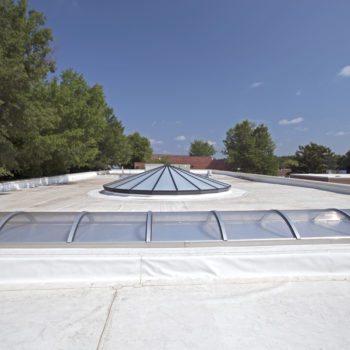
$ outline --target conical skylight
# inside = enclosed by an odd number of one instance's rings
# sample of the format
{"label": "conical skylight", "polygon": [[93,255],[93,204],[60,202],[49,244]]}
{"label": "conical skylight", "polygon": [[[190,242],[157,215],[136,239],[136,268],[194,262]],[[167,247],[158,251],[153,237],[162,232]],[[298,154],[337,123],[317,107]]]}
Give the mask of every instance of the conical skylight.
{"label": "conical skylight", "polygon": [[103,186],[105,190],[114,192],[134,194],[174,195],[213,193],[227,191],[231,186],[227,184],[195,174],[173,166],[164,165],[151,170],[110,183]]}

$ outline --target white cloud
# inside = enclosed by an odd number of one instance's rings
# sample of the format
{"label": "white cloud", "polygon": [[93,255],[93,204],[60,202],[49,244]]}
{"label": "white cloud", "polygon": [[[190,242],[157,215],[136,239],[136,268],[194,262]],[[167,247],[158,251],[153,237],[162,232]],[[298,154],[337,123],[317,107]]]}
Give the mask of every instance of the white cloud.
{"label": "white cloud", "polygon": [[345,66],[341,69],[337,75],[343,77],[348,77],[346,78],[350,77],[350,65],[346,65],[348,66]]}
{"label": "white cloud", "polygon": [[283,119],[278,122],[279,125],[284,125],[297,124],[302,122],[305,120],[301,117],[295,117],[297,118],[287,119]]}
{"label": "white cloud", "polygon": [[176,139],[174,140],[179,141],[185,141],[186,139],[187,138],[183,135],[180,135],[174,138]]}
{"label": "white cloud", "polygon": [[210,140],[206,141],[208,142],[208,144],[213,146],[217,143],[214,141]]}
{"label": "white cloud", "polygon": [[152,146],[153,145],[158,145],[163,144],[163,140],[161,140],[149,139],[149,140]]}
{"label": "white cloud", "polygon": [[257,88],[263,85],[265,83],[261,82],[253,82],[250,86],[250,88]]}
{"label": "white cloud", "polygon": [[335,136],[343,136],[350,135],[350,131],[339,131],[337,132],[327,132],[326,135]]}
{"label": "white cloud", "polygon": [[296,93],[297,96],[300,96],[302,94],[301,90],[298,90]]}

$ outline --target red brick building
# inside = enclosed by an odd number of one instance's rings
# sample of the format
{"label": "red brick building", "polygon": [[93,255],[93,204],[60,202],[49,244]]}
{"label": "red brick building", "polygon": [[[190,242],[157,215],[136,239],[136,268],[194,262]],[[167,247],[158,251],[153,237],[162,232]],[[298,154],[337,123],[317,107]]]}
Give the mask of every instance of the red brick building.
{"label": "red brick building", "polygon": [[[207,169],[226,170],[230,170],[229,164],[226,164],[224,159],[214,159],[209,156],[197,156],[179,155],[157,154],[153,154],[150,163],[152,163],[152,160],[158,162],[168,162],[172,164],[189,164],[191,167],[191,169]],[[145,163],[141,162],[137,162],[133,165],[135,169],[145,169]]]}

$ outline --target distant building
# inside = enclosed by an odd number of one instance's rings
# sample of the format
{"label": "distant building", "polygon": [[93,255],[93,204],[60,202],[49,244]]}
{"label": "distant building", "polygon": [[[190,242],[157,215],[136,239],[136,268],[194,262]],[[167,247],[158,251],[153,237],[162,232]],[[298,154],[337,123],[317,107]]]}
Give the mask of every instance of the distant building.
{"label": "distant building", "polygon": [[333,183],[346,184],[350,185],[350,174],[290,174],[290,178],[318,181],[327,182]]}
{"label": "distant building", "polygon": [[[225,162],[225,159],[215,159],[210,156],[196,156],[182,155],[160,154],[153,154],[150,162],[154,161],[161,162],[166,162],[172,164],[189,164],[191,169],[207,169],[226,170],[230,170],[230,166]],[[134,167],[136,169],[145,169],[145,162],[135,162]]]}

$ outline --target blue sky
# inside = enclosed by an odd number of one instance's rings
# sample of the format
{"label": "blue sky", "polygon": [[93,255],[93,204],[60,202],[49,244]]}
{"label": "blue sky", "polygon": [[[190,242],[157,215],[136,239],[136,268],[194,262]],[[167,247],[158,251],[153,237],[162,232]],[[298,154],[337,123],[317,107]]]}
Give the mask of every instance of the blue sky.
{"label": "blue sky", "polygon": [[47,16],[47,25],[53,29],[54,39],[53,48],[58,70],[72,68],[82,74],[90,84],[98,83],[103,86],[107,100],[123,123],[127,133],[138,131],[149,138],[156,153],[187,154],[191,140],[198,139],[212,141],[219,152],[224,148],[222,142],[228,129],[241,120],[246,119],[267,125],[277,146],[276,155],[293,154],[299,145],[314,142],[328,146],[338,153],[344,153],[350,149],[350,0],[320,0],[209,0],[52,0],[48,1],[30,0],[29,5]]}

